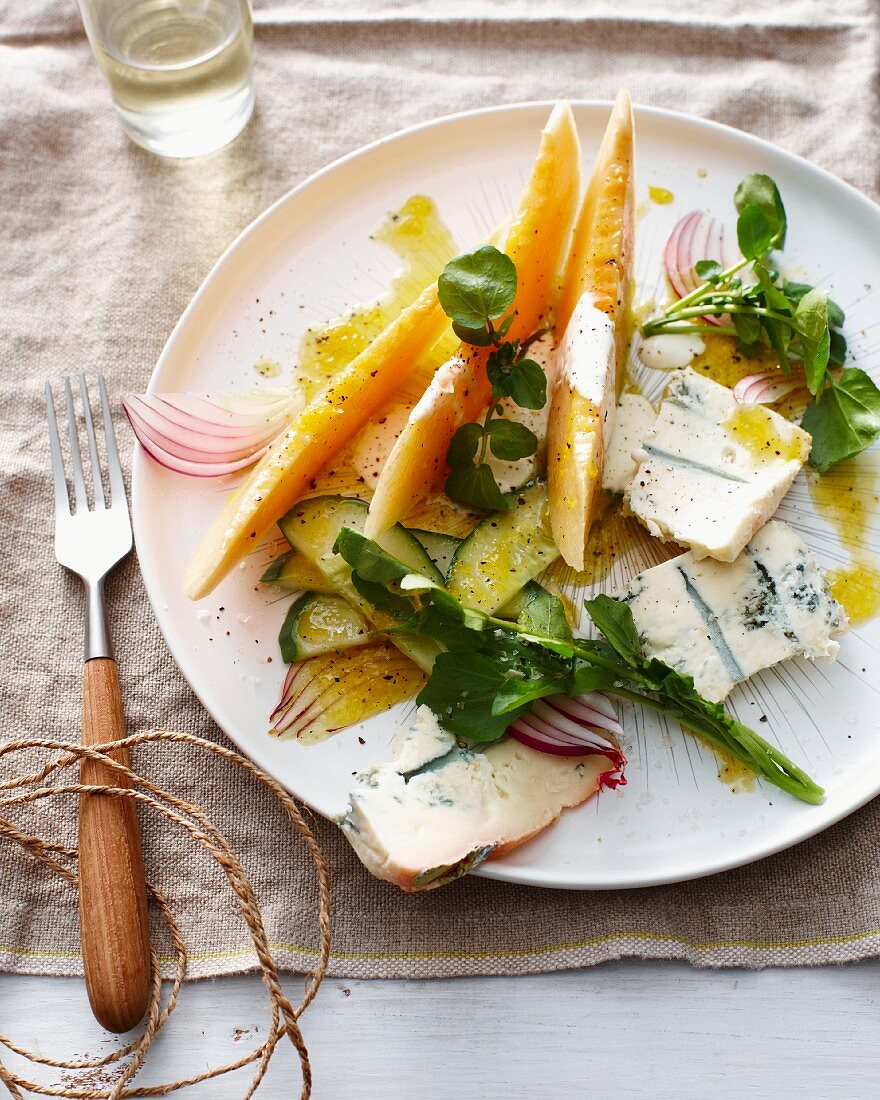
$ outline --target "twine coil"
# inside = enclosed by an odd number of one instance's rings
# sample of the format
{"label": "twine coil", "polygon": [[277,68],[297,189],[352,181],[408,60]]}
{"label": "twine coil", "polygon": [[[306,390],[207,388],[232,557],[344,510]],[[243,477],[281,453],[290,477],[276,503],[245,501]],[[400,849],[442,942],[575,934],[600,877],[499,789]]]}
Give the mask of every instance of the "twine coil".
{"label": "twine coil", "polygon": [[[47,869],[62,877],[72,889],[77,890],[77,850],[24,831],[5,815],[8,810],[53,798],[95,793],[130,798],[186,832],[218,863],[234,893],[250,935],[270,997],[271,1022],[264,1042],[244,1056],[191,1077],[159,1085],[140,1087],[133,1084],[153,1041],[174,1010],[187,969],[187,949],[167,898],[150,882],[146,886],[167,927],[177,960],[169,994],[162,1004],[162,982],[156,949],[151,946],[152,984],[150,1003],[139,1039],[98,1059],[58,1060],[27,1050],[0,1033],[0,1045],[33,1064],[73,1071],[92,1071],[118,1064],[119,1072],[113,1085],[98,1087],[85,1081],[77,1085],[47,1084],[29,1081],[0,1061],[0,1079],[15,1100],[23,1100],[26,1093],[79,1100],[119,1100],[123,1097],[163,1096],[185,1087],[255,1064],[256,1068],[244,1095],[246,1100],[257,1091],[280,1040],[286,1035],[298,1053],[302,1075],[301,1100],[311,1096],[312,1076],[308,1051],[297,1021],[314,998],[326,972],[330,949],[330,905],[328,868],[314,836],[290,795],[273,779],[237,751],[194,735],[164,729],[134,734],[116,742],[89,747],[73,742],[44,738],[31,738],[0,744],[0,759],[34,748],[57,754],[35,772],[0,780],[0,839],[19,845]],[[184,744],[210,752],[241,767],[270,790],[305,843],[314,866],[318,892],[319,959],[296,1008],[283,992],[277,967],[273,959],[255,892],[232,846],[201,808],[159,787],[133,769],[116,761],[108,752],[154,742]],[[101,762],[131,780],[132,788],[98,785],[45,783],[86,758]]]}

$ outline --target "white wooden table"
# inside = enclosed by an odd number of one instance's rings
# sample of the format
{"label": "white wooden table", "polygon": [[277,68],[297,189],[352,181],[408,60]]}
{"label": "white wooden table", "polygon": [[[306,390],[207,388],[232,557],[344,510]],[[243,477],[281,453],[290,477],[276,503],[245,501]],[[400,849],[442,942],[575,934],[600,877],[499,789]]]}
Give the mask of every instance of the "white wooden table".
{"label": "white wooden table", "polygon": [[[685,964],[629,961],[586,970],[525,978],[376,982],[329,979],[303,1021],[315,1072],[314,1100],[555,1100],[565,1098],[688,1100],[756,1098],[775,1100],[874,1100],[880,1092],[880,962],[802,970],[696,971]],[[197,1072],[221,1060],[231,1060],[266,1032],[265,993],[258,978],[244,977],[188,984],[169,1030],[158,1043],[139,1082],[154,1083]],[[80,981],[0,976],[0,1031],[21,1042],[64,1057],[107,1051],[115,1039],[102,1032],[91,1019]],[[299,1075],[292,1049],[280,1050],[257,1097],[273,1100],[299,1096]],[[245,1072],[185,1091],[181,1096],[229,1100],[244,1094]],[[295,996],[301,979],[290,977],[287,988]]]}

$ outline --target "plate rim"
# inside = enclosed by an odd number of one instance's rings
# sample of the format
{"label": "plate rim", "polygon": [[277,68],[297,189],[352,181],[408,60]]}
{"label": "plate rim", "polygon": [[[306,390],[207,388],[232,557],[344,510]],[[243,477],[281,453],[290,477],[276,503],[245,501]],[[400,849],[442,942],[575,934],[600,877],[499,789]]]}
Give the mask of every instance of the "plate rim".
{"label": "plate rim", "polygon": [[[341,155],[290,188],[242,228],[214,261],[170,332],[150,375],[146,392],[154,392],[180,333],[186,328],[202,297],[209,292],[239,248],[282,208],[297,200],[298,196],[320,185],[326,177],[386,147],[424,132],[482,116],[514,114],[525,111],[550,110],[560,101],[577,108],[610,110],[613,101],[608,99],[522,100],[444,114],[394,131]],[[880,795],[880,775],[874,789],[869,789],[856,800],[820,819],[814,826],[798,827],[796,837],[785,836],[772,843],[755,843],[739,855],[708,861],[702,869],[642,876],[636,881],[607,878],[586,883],[559,879],[560,873],[488,860],[472,874],[496,881],[541,888],[584,891],[636,889],[694,881],[745,866],[785,851],[827,830]],[[633,103],[636,119],[643,117],[705,129],[719,137],[744,141],[820,178],[880,222],[880,204],[832,172],[775,143],[728,124],[671,109]],[[139,565],[141,576],[154,616],[170,654],[193,694],[220,730],[252,761],[251,751],[243,745],[196,688],[172,641],[155,587],[157,582]],[[142,447],[135,445],[131,473],[131,513],[136,549],[141,545],[146,518],[140,505],[141,487],[149,461]],[[277,775],[272,777],[308,806],[310,801]],[[814,812],[822,807],[809,807]]]}

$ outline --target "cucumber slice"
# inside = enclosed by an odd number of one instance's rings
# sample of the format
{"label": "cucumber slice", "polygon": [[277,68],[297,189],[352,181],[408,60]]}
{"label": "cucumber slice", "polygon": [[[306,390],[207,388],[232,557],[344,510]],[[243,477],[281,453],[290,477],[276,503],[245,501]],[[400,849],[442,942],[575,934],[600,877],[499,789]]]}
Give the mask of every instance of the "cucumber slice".
{"label": "cucumber slice", "polygon": [[454,555],[446,582],[448,590],[463,603],[491,614],[504,605],[560,555],[550,529],[549,506],[545,485],[537,482],[517,494],[517,507],[508,511],[490,513],[461,544]]}
{"label": "cucumber slice", "polygon": [[[391,624],[393,620],[385,614],[377,611],[358,594],[351,582],[351,569],[342,557],[333,552],[333,546],[343,526],[362,533],[367,515],[367,504],[355,498],[335,497],[316,497],[301,502],[293,507],[279,522],[279,526],[292,546],[306,556],[340,595],[366,619],[380,630]],[[384,549],[417,572],[443,585],[444,579],[414,535],[398,524],[376,540]],[[431,639],[409,635],[395,634],[390,636],[395,645],[425,671],[429,672],[441,647]]]}
{"label": "cucumber slice", "polygon": [[445,578],[448,572],[451,561],[462,539],[451,535],[419,529],[409,528],[410,533],[414,535],[424,548],[435,565]]}
{"label": "cucumber slice", "polygon": [[530,581],[502,606],[495,613],[496,617],[507,620],[516,621],[526,606],[545,591],[544,587],[535,581]]}
{"label": "cucumber slice", "polygon": [[[327,578],[335,583],[337,575],[343,574],[346,578],[351,571],[344,559],[333,553],[333,546],[340,529],[344,527],[363,533],[368,507],[366,503],[356,498],[338,497],[315,497],[302,502],[290,510],[278,523],[285,536],[294,548],[302,553]],[[440,584],[444,583],[444,578],[418,539],[399,523],[377,539],[383,549],[417,572]]]}
{"label": "cucumber slice", "polygon": [[347,649],[375,641],[376,636],[371,627],[344,598],[334,595],[306,593],[291,605],[279,634],[279,643],[283,660],[288,663],[294,663],[320,654]]}
{"label": "cucumber slice", "polygon": [[295,549],[272,560],[261,578],[261,582],[275,584],[291,591],[322,593],[332,594],[334,589],[321,572],[308,559],[305,555]]}

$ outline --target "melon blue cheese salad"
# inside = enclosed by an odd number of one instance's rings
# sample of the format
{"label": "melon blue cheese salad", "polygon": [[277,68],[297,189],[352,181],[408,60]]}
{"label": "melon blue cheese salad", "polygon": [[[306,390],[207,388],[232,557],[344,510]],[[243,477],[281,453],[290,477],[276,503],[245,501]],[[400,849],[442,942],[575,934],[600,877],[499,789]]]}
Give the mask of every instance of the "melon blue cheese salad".
{"label": "melon blue cheese salad", "polygon": [[[579,137],[568,105],[557,105],[541,135],[538,155],[518,206],[491,241],[456,256],[427,199],[414,197],[395,218],[417,250],[393,296],[310,336],[311,373],[295,388],[247,407],[227,399],[147,394],[126,403],[137,437],[156,460],[189,476],[216,476],[250,467],[203,540],[184,578],[187,595],[201,599],[264,538],[280,533],[286,549],[271,560],[262,580],[291,594],[278,645],[288,670],[269,724],[272,735],[309,745],[411,698],[417,705],[391,760],[357,775],[339,825],[370,872],[408,891],[438,887],[525,842],[601,789],[625,784],[625,731],[617,714],[619,701],[655,710],[794,798],[818,804],[823,788],[777,748],[724,708],[734,686],[781,661],[833,659],[848,619],[799,532],[773,516],[805,463],[822,472],[871,445],[880,433],[880,396],[867,374],[844,363],[843,312],[823,291],[783,279],[774,258],[785,244],[786,212],[772,179],[749,175],[736,191],[737,246],[716,219],[696,212],[675,227],[664,257],[674,299],[641,324],[642,358],[650,374],[672,366],[657,408],[625,371],[633,318],[631,272],[634,237],[634,129],[629,97],[620,93],[582,199]],[[612,587],[597,546],[639,528],[651,564]],[[745,365],[732,388],[711,375],[710,345]],[[570,593],[593,591],[578,609]]]}

